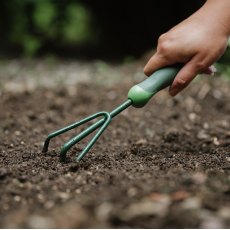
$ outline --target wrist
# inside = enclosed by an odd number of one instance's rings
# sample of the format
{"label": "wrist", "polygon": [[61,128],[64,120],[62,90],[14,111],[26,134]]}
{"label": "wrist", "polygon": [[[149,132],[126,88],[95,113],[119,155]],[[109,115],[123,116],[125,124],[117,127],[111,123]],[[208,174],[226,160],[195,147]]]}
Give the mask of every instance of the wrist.
{"label": "wrist", "polygon": [[215,25],[218,27],[217,29],[222,31],[226,36],[230,36],[230,0],[207,0],[203,7],[201,8],[199,13],[203,16],[203,19],[208,21],[212,26],[216,26]]}

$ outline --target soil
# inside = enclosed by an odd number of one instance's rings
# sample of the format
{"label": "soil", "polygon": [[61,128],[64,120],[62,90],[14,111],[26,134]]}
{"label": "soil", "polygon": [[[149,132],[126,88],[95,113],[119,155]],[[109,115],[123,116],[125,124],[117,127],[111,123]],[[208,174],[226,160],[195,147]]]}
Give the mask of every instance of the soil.
{"label": "soil", "polygon": [[66,163],[61,163],[59,159],[59,150],[62,144],[78,132],[82,131],[84,127],[52,140],[47,154],[41,153],[43,141],[49,133],[95,112],[103,110],[111,110],[125,100],[127,92],[131,85],[129,81],[121,85],[117,83],[111,86],[80,83],[70,89],[63,87],[59,87],[51,90],[43,88],[34,90],[14,93],[10,92],[3,92],[0,99],[0,204],[0,227],[5,228],[202,228],[230,228],[230,108],[229,85],[219,79],[211,81],[206,79],[198,82],[175,98],[170,98],[165,90],[156,96],[142,109],[129,108],[121,114],[116,117],[95,145],[79,164],[75,162],[75,157],[88,141],[83,141],[68,152]]}

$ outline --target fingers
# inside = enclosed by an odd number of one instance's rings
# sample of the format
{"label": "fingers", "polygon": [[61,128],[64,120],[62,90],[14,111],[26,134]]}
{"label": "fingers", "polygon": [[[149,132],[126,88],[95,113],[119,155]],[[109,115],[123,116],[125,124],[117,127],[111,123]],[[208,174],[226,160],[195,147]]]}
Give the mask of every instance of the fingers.
{"label": "fingers", "polygon": [[148,76],[150,76],[152,73],[160,68],[173,64],[174,64],[173,62],[169,60],[165,57],[162,56],[157,53],[153,55],[144,68],[144,73]]}
{"label": "fingers", "polygon": [[172,84],[169,90],[169,92],[171,96],[174,96],[184,89],[184,88],[188,86],[189,84],[196,76],[197,75],[205,70],[206,71],[210,71],[210,69],[207,69],[207,68],[204,63],[201,62],[197,60],[197,57],[195,57],[190,61],[180,70]]}

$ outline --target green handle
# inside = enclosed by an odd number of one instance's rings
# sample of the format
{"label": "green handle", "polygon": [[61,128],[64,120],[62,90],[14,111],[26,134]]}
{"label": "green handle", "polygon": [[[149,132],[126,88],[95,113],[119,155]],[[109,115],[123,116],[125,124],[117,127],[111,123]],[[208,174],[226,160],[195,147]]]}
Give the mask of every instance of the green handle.
{"label": "green handle", "polygon": [[142,107],[158,92],[166,87],[171,85],[175,77],[181,68],[182,66],[178,65],[176,66],[171,66],[160,69],[155,72],[149,77],[140,83],[134,86],[129,90],[128,94],[128,98],[132,100],[133,106],[138,108]]}

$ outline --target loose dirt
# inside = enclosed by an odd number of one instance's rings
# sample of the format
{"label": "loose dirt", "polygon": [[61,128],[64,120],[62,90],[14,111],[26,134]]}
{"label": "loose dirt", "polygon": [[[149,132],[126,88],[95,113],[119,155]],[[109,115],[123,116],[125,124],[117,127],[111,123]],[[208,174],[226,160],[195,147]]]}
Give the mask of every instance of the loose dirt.
{"label": "loose dirt", "polygon": [[104,110],[111,110],[125,100],[127,92],[131,84],[127,82],[121,85],[116,83],[112,86],[101,86],[97,84],[79,84],[70,90],[64,86],[52,90],[41,88],[34,90],[15,93],[9,92],[2,92],[0,103],[0,226],[6,228],[119,228],[219,228],[230,227],[230,106],[229,85],[219,79],[211,81],[206,79],[195,83],[187,90],[175,98],[169,97],[166,91],[160,93],[152,99],[148,105],[142,109],[129,108],[113,120],[111,124],[92,149],[79,164],[74,161],[75,156],[84,146],[87,140],[83,141],[68,152],[67,163],[59,163],[59,149],[64,142],[83,129],[84,127],[52,140],[49,151],[46,155],[41,152],[43,142],[47,134],[97,111]]}

